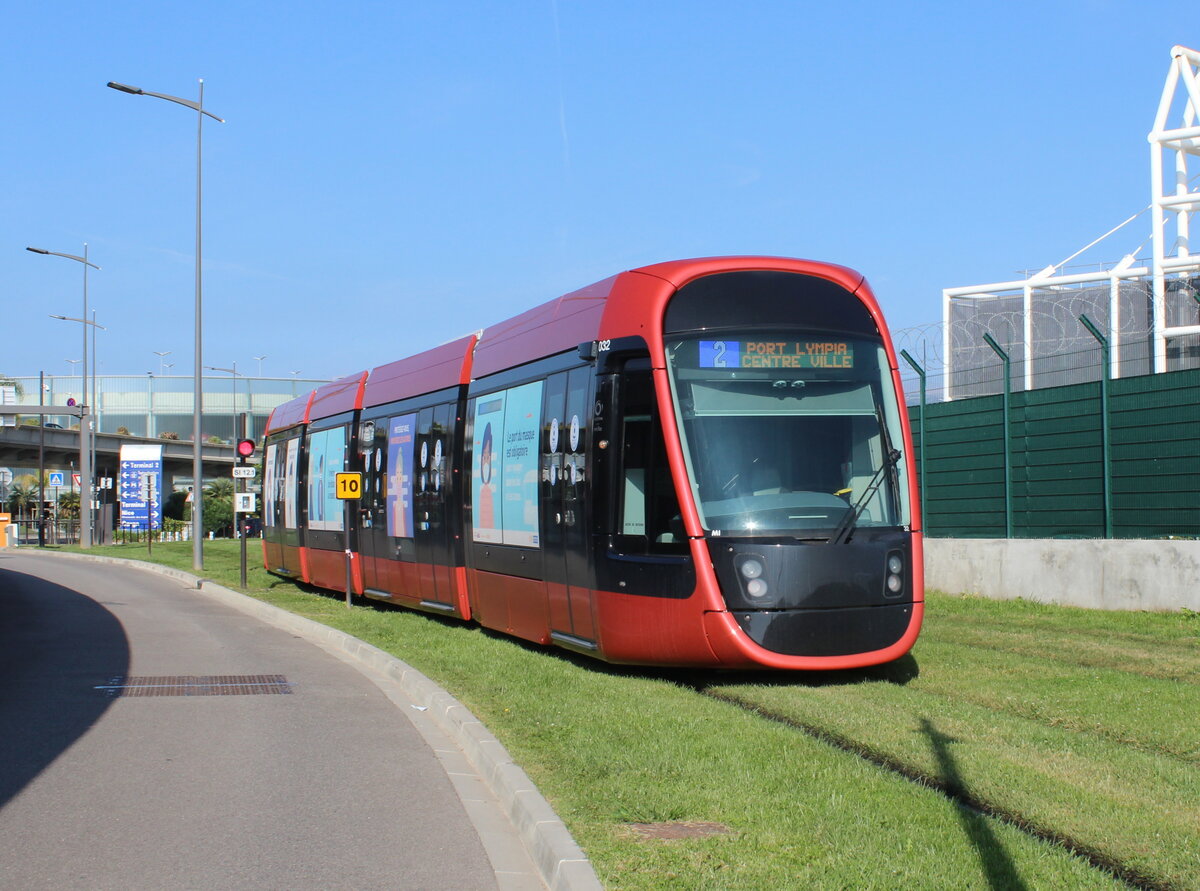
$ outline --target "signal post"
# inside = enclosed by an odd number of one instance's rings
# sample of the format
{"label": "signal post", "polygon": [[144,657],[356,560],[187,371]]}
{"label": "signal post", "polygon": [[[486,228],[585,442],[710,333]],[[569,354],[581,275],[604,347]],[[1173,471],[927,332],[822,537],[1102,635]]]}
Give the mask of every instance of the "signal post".
{"label": "signal post", "polygon": [[[244,491],[244,480],[254,479],[257,469],[248,462],[255,452],[255,441],[251,439],[240,439],[236,444],[237,463],[232,472],[235,486],[234,499],[234,509],[235,523],[240,541],[240,581],[242,589],[247,588],[247,548],[244,515],[253,512],[256,507],[255,493]],[[241,417],[242,432],[244,436],[245,429],[245,413]]]}

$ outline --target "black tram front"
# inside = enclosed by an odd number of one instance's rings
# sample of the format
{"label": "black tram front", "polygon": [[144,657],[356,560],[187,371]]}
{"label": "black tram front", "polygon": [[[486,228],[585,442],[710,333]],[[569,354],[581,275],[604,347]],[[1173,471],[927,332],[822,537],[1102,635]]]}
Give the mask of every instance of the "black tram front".
{"label": "black tram front", "polygon": [[867,306],[855,295],[829,280],[791,273],[764,271],[710,275],[681,288],[668,305],[664,322],[664,345],[677,431],[694,504],[725,604],[743,631],[759,646],[782,655],[824,657],[886,649],[904,637],[913,617],[914,584],[910,492],[900,403],[885,342]]}

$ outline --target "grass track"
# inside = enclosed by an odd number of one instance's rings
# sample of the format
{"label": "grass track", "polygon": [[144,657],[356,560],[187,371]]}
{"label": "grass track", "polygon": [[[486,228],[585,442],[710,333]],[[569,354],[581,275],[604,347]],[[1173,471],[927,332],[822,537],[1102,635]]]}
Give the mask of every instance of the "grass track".
{"label": "grass track", "polygon": [[[1200,683],[1200,620],[1192,614],[1122,614],[933,596],[926,628],[914,652],[920,673],[902,682],[799,684],[778,681],[712,684],[709,690],[836,739],[849,748],[936,783],[1036,831],[1063,840],[1154,884],[1200,889]],[[1161,643],[1167,668],[1154,665],[1152,650]]]}
{"label": "grass track", "polygon": [[[1063,847],[958,805],[944,795],[778,722],[764,720],[743,707],[695,694],[698,685],[834,736],[978,798],[1056,838],[1070,839],[1145,878],[1146,887],[1200,888],[1200,769],[1195,756],[1200,620],[1180,615],[1110,614],[940,596],[931,596],[925,632],[912,658],[880,670],[790,677],[657,672],[622,669],[524,645],[462,624],[370,604],[347,610],[338,597],[309,592],[252,568],[250,594],[347,631],[397,655],[452,691],[497,735],[555,806],[609,888],[1098,888],[1127,886]],[[638,838],[627,824],[664,820],[713,821],[730,827],[727,835],[680,842]],[[206,575],[237,588],[236,546],[206,543]],[[155,547],[155,560],[190,568],[190,545]],[[1153,648],[1162,647],[1173,664],[1164,671],[1155,667]],[[145,552],[113,547],[109,553],[141,559]]]}

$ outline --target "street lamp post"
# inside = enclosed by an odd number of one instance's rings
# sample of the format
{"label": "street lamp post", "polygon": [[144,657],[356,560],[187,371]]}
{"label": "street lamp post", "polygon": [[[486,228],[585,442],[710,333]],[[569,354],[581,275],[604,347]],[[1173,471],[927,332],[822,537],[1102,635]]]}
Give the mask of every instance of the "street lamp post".
{"label": "street lamp post", "polygon": [[85,549],[92,546],[91,501],[91,419],[87,408],[88,396],[87,378],[88,370],[88,332],[87,328],[88,310],[88,268],[101,269],[88,260],[88,246],[85,242],[83,257],[27,246],[28,251],[39,254],[55,256],[79,262],[83,265],[83,310],[82,315],[83,349],[81,369],[81,384],[80,442],[79,463],[82,492],[87,493],[81,497],[80,514],[80,546]]}
{"label": "street lamp post", "polygon": [[202,372],[202,224],[202,127],[205,114],[222,124],[224,120],[203,108],[203,79],[199,79],[199,101],[193,101],[170,95],[147,91],[140,88],[109,81],[107,86],[116,90],[134,95],[153,96],[197,111],[197,149],[195,249],[195,313],[193,441],[193,503],[192,507],[193,569],[203,570],[202,469],[202,405],[203,395]]}
{"label": "street lamp post", "polygon": [[166,356],[171,354],[172,351],[168,350],[169,351],[151,351],[160,358],[160,376],[164,374],[164,360]]}
{"label": "street lamp post", "polygon": [[[92,374],[91,417],[96,419],[96,430],[90,430],[89,468],[91,474],[99,475],[96,467],[95,434],[99,432],[99,422],[96,365],[97,361],[96,330],[107,330],[105,326],[96,323],[96,313],[93,309],[91,320],[53,314],[49,316],[53,319],[82,323],[86,341],[88,326],[92,328]],[[81,518],[84,511],[88,513],[89,527],[95,532],[96,524],[90,480],[85,479],[81,472],[81,482],[88,492],[86,502],[80,502]],[[86,381],[83,385],[84,402],[87,403]],[[95,543],[104,543],[104,536],[92,535],[99,540]],[[85,424],[81,419],[81,430]]]}
{"label": "street lamp post", "polygon": [[226,368],[210,366],[205,366],[205,369],[219,372],[230,373],[232,381],[231,412],[231,428],[232,432],[231,437],[234,444],[245,435],[245,431],[240,431],[238,427],[237,416],[237,377],[245,377],[236,370],[236,362],[232,362],[233,368]]}

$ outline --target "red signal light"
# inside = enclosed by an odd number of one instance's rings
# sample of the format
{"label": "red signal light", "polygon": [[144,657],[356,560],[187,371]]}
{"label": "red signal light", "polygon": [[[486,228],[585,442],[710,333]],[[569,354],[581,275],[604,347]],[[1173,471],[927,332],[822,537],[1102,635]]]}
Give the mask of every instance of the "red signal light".
{"label": "red signal light", "polygon": [[254,440],[249,439],[239,440],[236,446],[236,452],[239,458],[244,459],[251,457],[255,451],[256,445]]}

